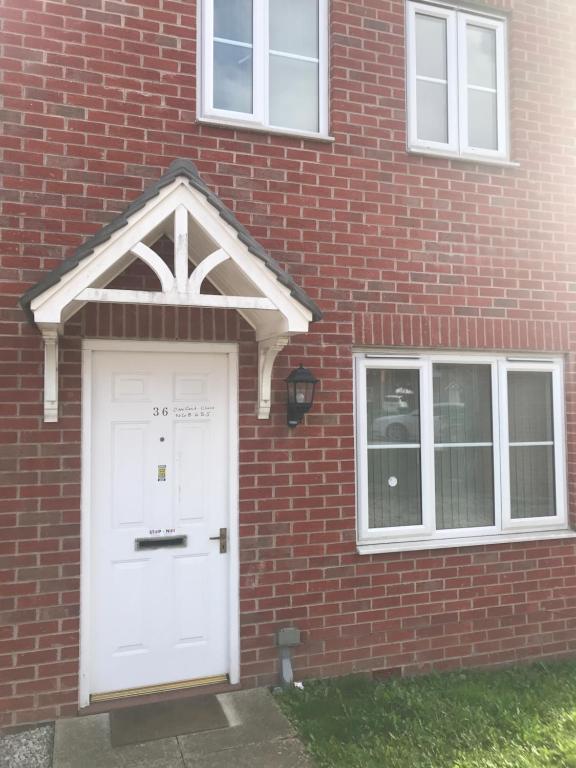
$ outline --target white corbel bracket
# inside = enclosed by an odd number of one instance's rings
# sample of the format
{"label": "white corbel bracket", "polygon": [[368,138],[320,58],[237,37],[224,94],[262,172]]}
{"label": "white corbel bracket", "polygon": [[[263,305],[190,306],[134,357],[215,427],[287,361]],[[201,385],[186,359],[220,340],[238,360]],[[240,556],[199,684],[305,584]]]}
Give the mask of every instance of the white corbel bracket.
{"label": "white corbel bracket", "polygon": [[62,329],[60,325],[55,324],[53,325],[42,325],[40,328],[44,342],[44,422],[58,422],[58,336]]}
{"label": "white corbel bracket", "polygon": [[279,352],[285,348],[289,341],[289,336],[285,335],[281,335],[262,340],[258,344],[258,419],[268,419],[270,415],[271,403],[271,389],[272,371],[274,363]]}

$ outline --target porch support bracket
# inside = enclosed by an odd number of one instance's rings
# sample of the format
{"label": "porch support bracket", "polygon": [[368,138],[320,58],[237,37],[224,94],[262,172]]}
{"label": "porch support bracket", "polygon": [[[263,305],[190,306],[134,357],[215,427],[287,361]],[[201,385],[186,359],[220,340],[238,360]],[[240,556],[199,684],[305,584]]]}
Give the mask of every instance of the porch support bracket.
{"label": "porch support bracket", "polygon": [[258,342],[258,419],[268,419],[270,415],[271,403],[271,386],[273,365],[279,352],[287,346],[290,337],[287,335],[279,335]]}
{"label": "porch support bracket", "polygon": [[44,422],[58,422],[58,339],[62,329],[61,325],[57,324],[43,324],[40,328],[44,342]]}

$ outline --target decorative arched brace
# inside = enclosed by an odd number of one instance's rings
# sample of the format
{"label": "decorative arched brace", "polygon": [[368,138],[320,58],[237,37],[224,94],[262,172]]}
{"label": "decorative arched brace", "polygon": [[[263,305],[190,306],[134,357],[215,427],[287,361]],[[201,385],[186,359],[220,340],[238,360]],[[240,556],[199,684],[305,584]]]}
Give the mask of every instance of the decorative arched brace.
{"label": "decorative arched brace", "polygon": [[199,264],[194,270],[190,277],[188,284],[189,293],[193,295],[199,295],[201,287],[203,281],[210,272],[219,265],[230,258],[228,254],[223,249],[218,249],[203,260]]}
{"label": "decorative arched brace", "polygon": [[140,242],[131,249],[131,253],[135,255],[149,266],[160,280],[162,291],[167,293],[174,290],[175,278],[166,263],[162,260],[158,254],[142,242]]}

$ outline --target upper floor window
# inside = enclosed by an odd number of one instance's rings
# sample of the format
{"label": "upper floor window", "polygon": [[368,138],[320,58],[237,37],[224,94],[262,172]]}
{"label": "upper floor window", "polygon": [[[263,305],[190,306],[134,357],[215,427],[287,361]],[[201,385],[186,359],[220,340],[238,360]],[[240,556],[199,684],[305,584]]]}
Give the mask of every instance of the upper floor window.
{"label": "upper floor window", "polygon": [[202,0],[202,19],[201,117],[226,123],[315,135],[327,135],[327,49],[328,25],[327,0]]}
{"label": "upper floor window", "polygon": [[508,131],[506,22],[504,18],[495,18],[467,11],[409,1],[407,7],[408,139],[409,147],[414,150],[432,151],[466,157],[506,160],[508,156]]}

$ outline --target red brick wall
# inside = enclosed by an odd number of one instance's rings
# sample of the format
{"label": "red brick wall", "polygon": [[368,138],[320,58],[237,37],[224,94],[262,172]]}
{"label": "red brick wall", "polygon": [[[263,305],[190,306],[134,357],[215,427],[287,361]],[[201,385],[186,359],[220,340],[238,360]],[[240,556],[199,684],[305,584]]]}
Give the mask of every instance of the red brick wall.
{"label": "red brick wall", "polygon": [[[571,543],[514,544],[395,555],[358,556],[355,552],[355,517],[351,355],[354,344],[557,351],[568,354],[567,395],[570,491],[574,495],[575,394],[576,186],[576,7],[572,0],[495,0],[491,5],[511,11],[511,79],[513,168],[409,156],[405,151],[403,0],[331,1],[331,129],[335,143],[322,143],[196,124],[195,12],[193,0],[2,0],[0,84],[3,97],[0,325],[0,525],[0,722],[7,725],[75,713],[77,704],[79,586],[80,338],[84,336],[241,340],[241,391],[242,677],[247,686],[276,680],[274,631],[293,620],[305,633],[297,658],[297,675],[328,675],[360,669],[417,670],[568,654],[576,649],[576,546]],[[61,351],[61,420],[52,426],[42,423],[42,347],[16,303],[19,295],[138,195],[176,156],[194,159],[205,179],[325,311],[325,319],[288,347],[276,366],[273,414],[269,423],[256,420],[255,348],[251,332],[233,315],[124,308],[92,308],[69,323]],[[304,425],[291,432],[285,426],[282,377],[299,361],[308,364],[322,380],[317,404]]]}

